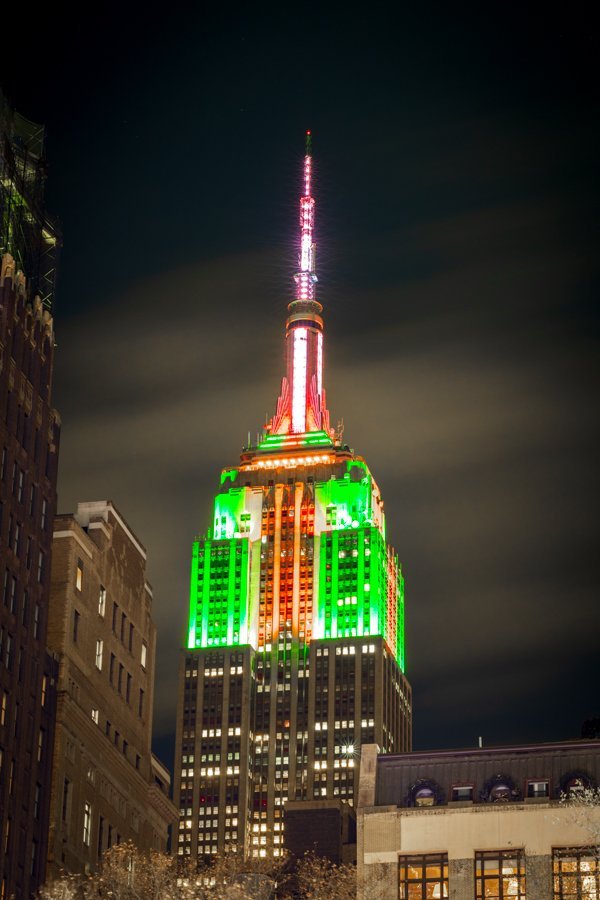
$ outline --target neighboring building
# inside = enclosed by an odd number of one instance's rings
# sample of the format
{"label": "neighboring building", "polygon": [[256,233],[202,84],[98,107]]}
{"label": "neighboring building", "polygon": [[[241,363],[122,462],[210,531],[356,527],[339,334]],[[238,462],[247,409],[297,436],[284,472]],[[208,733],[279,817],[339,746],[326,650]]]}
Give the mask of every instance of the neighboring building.
{"label": "neighboring building", "polygon": [[379,755],[377,746],[363,747],[357,812],[358,898],[412,898],[447,897],[451,900],[481,900],[485,898],[533,900],[591,900],[600,897],[600,864],[597,844],[600,833],[600,807],[585,809],[586,828],[577,812],[560,802],[560,796],[600,784],[600,741],[575,741],[571,742],[483,749],[430,751],[389,756]]}
{"label": "neighboring building", "polygon": [[55,664],[46,651],[53,518],[55,514],[60,418],[52,406],[52,378],[55,339],[51,314],[57,241],[55,232],[43,209],[43,129],[9,110],[0,93],[0,593],[0,858],[0,898],[31,896],[43,880],[46,860],[53,719]]}
{"label": "neighboring building", "polygon": [[283,808],[286,801],[341,798],[351,804],[356,788],[358,751],[362,743],[375,741],[388,752],[401,752],[411,747],[411,690],[404,674],[404,610],[403,581],[396,554],[386,541],[383,500],[368,466],[331,430],[323,385],[323,309],[315,298],[314,245],[314,200],[311,195],[312,154],[307,142],[301,210],[300,267],[296,277],[296,298],[290,303],[286,331],[287,368],[275,414],[257,446],[245,448],[239,466],[223,469],[208,537],[196,541],[193,548],[188,641],[181,660],[177,730],[175,799],[180,811],[178,854],[207,856],[236,843],[255,856],[280,855],[283,844]]}
{"label": "neighboring building", "polygon": [[62,870],[73,873],[94,871],[103,851],[112,845],[129,839],[142,849],[166,850],[169,827],[178,816],[169,798],[170,777],[166,769],[151,754],[156,629],[151,615],[152,593],[146,578],[146,551],[112,502],[79,503],[75,514],[55,517],[48,645],[59,659],[56,731],[52,776],[49,852],[49,876],[55,876]]}
{"label": "neighboring building", "polygon": [[336,798],[331,800],[323,800],[287,801],[285,805],[284,823],[285,827],[284,842],[285,849],[296,858],[302,858],[307,852],[326,857],[336,865],[356,862],[356,813],[354,807],[345,801]]}

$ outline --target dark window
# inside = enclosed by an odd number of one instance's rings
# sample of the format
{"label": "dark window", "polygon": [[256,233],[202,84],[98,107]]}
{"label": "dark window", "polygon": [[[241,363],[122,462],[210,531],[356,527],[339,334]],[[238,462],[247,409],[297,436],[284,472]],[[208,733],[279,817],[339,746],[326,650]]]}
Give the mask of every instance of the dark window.
{"label": "dark window", "polygon": [[99,858],[102,854],[103,850],[104,830],[104,820],[103,816],[99,816],[97,853]]}
{"label": "dark window", "polygon": [[452,788],[452,802],[463,801],[473,801],[473,786],[464,786],[456,786]]}
{"label": "dark window", "polygon": [[77,643],[78,639],[79,626],[80,622],[80,615],[78,611],[74,609],[73,614],[73,627],[72,638],[74,643]]}
{"label": "dark window", "polygon": [[68,779],[64,777],[63,787],[62,802],[62,806],[61,817],[63,822],[67,821],[68,817],[69,795],[70,783]]}

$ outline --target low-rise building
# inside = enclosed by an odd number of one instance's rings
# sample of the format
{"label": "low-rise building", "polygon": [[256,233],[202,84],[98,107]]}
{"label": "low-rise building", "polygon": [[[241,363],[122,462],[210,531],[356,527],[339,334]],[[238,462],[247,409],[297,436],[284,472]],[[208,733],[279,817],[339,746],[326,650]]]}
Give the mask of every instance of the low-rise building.
{"label": "low-rise building", "polygon": [[169,826],[177,820],[177,812],[169,798],[170,774],[151,752],[156,630],[151,614],[152,592],[145,575],[146,551],[112,502],[79,503],[76,513],[55,518],[48,641],[59,662],[56,732],[52,776],[48,875],[94,871],[103,852],[113,844],[131,839],[140,849],[166,850]]}
{"label": "low-rise building", "polygon": [[397,755],[379,755],[376,744],[362,748],[357,817],[358,897],[412,900],[437,897],[452,900],[481,900],[485,898],[528,900],[587,900],[600,897],[600,874],[597,843],[600,832],[600,807],[591,806],[581,814],[561,801],[561,796],[596,787],[600,780],[600,740],[483,749],[417,752]]}

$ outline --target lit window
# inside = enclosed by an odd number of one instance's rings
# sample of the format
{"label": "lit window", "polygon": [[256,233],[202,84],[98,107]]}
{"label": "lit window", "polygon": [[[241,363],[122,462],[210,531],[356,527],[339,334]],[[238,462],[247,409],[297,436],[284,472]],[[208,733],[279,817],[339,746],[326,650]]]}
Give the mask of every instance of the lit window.
{"label": "lit window", "polygon": [[98,607],[98,613],[103,619],[105,615],[106,601],[106,589],[101,585],[99,590]]}
{"label": "lit window", "polygon": [[430,897],[445,898],[449,897],[448,886],[448,854],[427,854],[429,855],[399,856],[399,883],[401,900]]}
{"label": "lit window", "polygon": [[99,712],[98,708],[92,708],[91,712],[91,716],[94,723],[97,724],[99,723]]}
{"label": "lit window", "polygon": [[600,864],[595,847],[579,847],[577,848],[562,848],[553,850],[553,883],[554,889],[553,896],[554,900],[571,900],[575,898],[596,898],[600,896]]}
{"label": "lit window", "polygon": [[546,779],[542,781],[529,781],[527,785],[527,798],[544,797],[549,797],[549,783]]}
{"label": "lit window", "polygon": [[83,833],[83,845],[90,847],[91,831],[91,804],[87,800],[84,804]]}
{"label": "lit window", "polygon": [[79,558],[77,562],[76,577],[76,588],[79,592],[82,590],[83,578],[83,561]]}
{"label": "lit window", "polygon": [[492,896],[500,900],[507,900],[507,898],[525,898],[525,862],[523,850],[508,850],[506,851],[476,851],[475,856],[475,873],[476,889],[475,894],[476,900],[480,900]]}
{"label": "lit window", "polygon": [[97,669],[101,671],[103,663],[103,639],[97,639],[96,644],[96,649],[95,664]]}
{"label": "lit window", "polygon": [[452,802],[467,802],[473,800],[473,786],[469,785],[456,786],[452,788]]}
{"label": "lit window", "polygon": [[140,660],[142,668],[145,669],[147,662],[147,646],[145,642],[142,642],[141,647],[141,653]]}

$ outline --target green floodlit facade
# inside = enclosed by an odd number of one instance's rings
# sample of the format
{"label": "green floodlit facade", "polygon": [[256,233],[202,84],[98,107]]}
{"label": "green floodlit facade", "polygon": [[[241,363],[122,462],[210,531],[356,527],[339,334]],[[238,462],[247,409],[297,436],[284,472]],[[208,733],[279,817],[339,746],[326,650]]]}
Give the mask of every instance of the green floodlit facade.
{"label": "green floodlit facade", "polygon": [[307,149],[303,173],[300,263],[286,325],[286,368],[274,414],[256,445],[244,448],[238,465],[222,471],[207,532],[193,544],[186,646],[182,652],[177,718],[175,800],[180,812],[177,854],[203,858],[235,845],[254,857],[281,856],[285,842],[285,808],[288,801],[355,801],[360,745],[376,743],[385,754],[409,751],[412,743],[411,687],[405,675],[404,582],[396,551],[388,544],[382,496],[367,464],[331,428],[323,383],[324,357],[322,307],[315,297],[313,226],[314,201],[310,194],[312,159]]}
{"label": "green floodlit facade", "polygon": [[[385,540],[385,519],[378,489],[364,460],[353,458],[342,463],[342,473],[310,484],[315,510],[311,529],[308,517],[302,539],[311,542],[315,573],[313,580],[312,619],[303,623],[314,639],[378,636],[383,637],[403,672],[405,667],[404,626],[404,583],[397,557]],[[254,650],[264,649],[266,630],[260,638],[259,614],[264,597],[273,586],[264,578],[252,578],[253,566],[260,566],[261,549],[271,536],[262,527],[268,492],[249,485],[239,486],[243,468],[223,470],[220,491],[215,497],[213,523],[206,539],[196,541],[193,546],[188,640],[188,648],[231,647],[250,643]],[[262,471],[271,472],[279,468],[272,465]],[[278,459],[271,457],[268,462],[275,465]]]}

